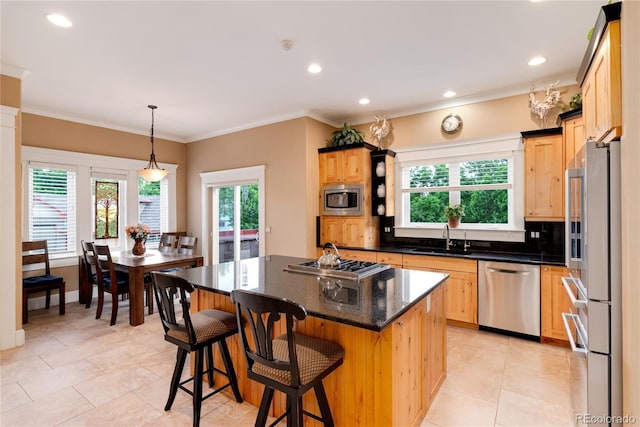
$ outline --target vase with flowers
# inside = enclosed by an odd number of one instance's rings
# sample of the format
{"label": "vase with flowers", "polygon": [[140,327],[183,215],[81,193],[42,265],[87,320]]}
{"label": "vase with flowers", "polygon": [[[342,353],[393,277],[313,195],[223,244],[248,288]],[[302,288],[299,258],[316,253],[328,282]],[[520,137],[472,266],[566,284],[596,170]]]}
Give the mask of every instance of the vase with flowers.
{"label": "vase with flowers", "polygon": [[126,233],[133,239],[135,243],[132,249],[132,253],[137,256],[142,256],[146,252],[146,248],[145,244],[147,239],[150,232],[149,227],[143,224],[139,223],[135,225],[129,225],[125,227]]}

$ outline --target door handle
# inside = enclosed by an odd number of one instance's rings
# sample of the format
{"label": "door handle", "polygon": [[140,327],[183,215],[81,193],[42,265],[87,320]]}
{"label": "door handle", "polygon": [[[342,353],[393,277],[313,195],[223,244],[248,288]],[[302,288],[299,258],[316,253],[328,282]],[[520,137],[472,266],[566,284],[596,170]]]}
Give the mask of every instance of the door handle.
{"label": "door handle", "polygon": [[487,269],[488,272],[497,273],[511,274],[520,275],[528,275],[531,273],[527,271],[522,271],[506,269],[488,268]]}

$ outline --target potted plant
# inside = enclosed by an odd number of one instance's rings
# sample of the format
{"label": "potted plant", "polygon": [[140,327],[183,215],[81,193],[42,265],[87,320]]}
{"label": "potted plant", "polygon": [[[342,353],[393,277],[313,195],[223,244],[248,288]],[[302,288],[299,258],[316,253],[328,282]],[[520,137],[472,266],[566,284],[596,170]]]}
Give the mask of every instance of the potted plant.
{"label": "potted plant", "polygon": [[362,133],[358,130],[354,129],[345,122],[343,128],[333,132],[331,139],[329,141],[330,146],[333,147],[343,146],[358,143],[365,142]]}
{"label": "potted plant", "polygon": [[464,205],[460,204],[456,204],[444,207],[445,215],[448,219],[448,223],[451,228],[457,228],[460,222],[460,218],[465,215],[464,209]]}

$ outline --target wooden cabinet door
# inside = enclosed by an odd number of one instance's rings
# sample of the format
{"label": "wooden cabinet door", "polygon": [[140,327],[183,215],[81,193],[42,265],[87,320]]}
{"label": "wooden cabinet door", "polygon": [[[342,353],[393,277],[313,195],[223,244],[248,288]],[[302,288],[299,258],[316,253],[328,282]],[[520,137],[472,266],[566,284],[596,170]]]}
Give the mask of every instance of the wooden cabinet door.
{"label": "wooden cabinet door", "polygon": [[342,226],[343,222],[342,218],[336,217],[321,217],[321,243],[323,244],[329,242],[331,242],[337,245],[342,245]]}
{"label": "wooden cabinet door", "polygon": [[369,164],[368,160],[365,156],[369,151],[364,148],[356,148],[337,151],[333,151],[319,154],[319,176],[320,186],[329,184],[350,183],[360,183],[364,181],[364,168]]}
{"label": "wooden cabinet door", "polygon": [[[423,371],[426,367],[423,362],[423,339],[431,339],[423,328],[424,310],[423,303],[419,303],[393,323],[393,343],[394,347],[393,360],[393,401],[388,403],[394,406],[394,425],[407,426],[419,424],[419,415],[427,411],[423,407]],[[411,372],[416,368],[420,369],[420,372]]]}
{"label": "wooden cabinet door", "polygon": [[342,159],[341,152],[337,151],[324,153],[319,154],[319,179],[321,188],[323,185],[330,184],[341,183],[342,173]]}
{"label": "wooden cabinet door", "polygon": [[440,386],[443,382],[446,376],[446,356],[445,352],[446,346],[446,287],[441,286],[430,294],[428,298],[429,304],[427,311],[427,353],[426,365],[427,373],[427,391],[429,394],[429,401],[433,401]]}
{"label": "wooden cabinet door", "polygon": [[[321,230],[320,235],[322,244],[329,242],[333,243],[337,246],[363,247],[364,238],[365,220],[362,218],[355,218],[337,217],[323,216],[321,219]],[[372,256],[375,258],[375,254]]]}
{"label": "wooden cabinet door", "polygon": [[363,247],[364,237],[365,219],[348,218],[343,220],[342,233],[342,241],[341,245],[345,246],[356,247]]}
{"label": "wooden cabinet door", "polygon": [[583,114],[585,118],[585,134],[588,141],[610,141],[621,135],[622,116],[621,99],[621,74],[620,51],[620,21],[615,21],[608,24],[583,85]]}
{"label": "wooden cabinet door", "polygon": [[364,148],[360,148],[358,149],[350,149],[341,152],[343,158],[342,160],[343,168],[342,175],[343,181],[351,183],[361,182],[364,181],[364,173],[365,167],[368,167],[369,163],[369,158],[364,156],[370,152]]}
{"label": "wooden cabinet door", "polygon": [[478,324],[477,315],[477,261],[450,257],[444,257],[413,255],[403,255],[403,268],[449,273],[449,277],[446,282],[446,319],[456,322],[463,322],[459,326],[474,327]]}
{"label": "wooden cabinet door", "polygon": [[465,272],[448,271],[450,276],[447,282],[447,319],[463,322],[477,324],[477,274]]}
{"label": "wooden cabinet door", "polygon": [[340,250],[341,258],[344,259],[363,261],[372,262],[376,262],[376,252],[372,251],[364,251],[352,250]]}
{"label": "wooden cabinet door", "polygon": [[573,163],[576,155],[584,145],[585,141],[584,132],[583,120],[581,116],[566,120],[563,124],[563,139],[565,151],[565,168],[574,168],[581,167]]}
{"label": "wooden cabinet door", "polygon": [[531,220],[560,221],[564,220],[564,151],[561,134],[525,138],[525,218]]}
{"label": "wooden cabinet door", "polygon": [[561,281],[561,277],[569,275],[569,271],[566,267],[543,265],[541,268],[541,336],[564,342],[568,342],[562,316],[563,312],[567,313],[576,309],[571,310],[573,307]]}
{"label": "wooden cabinet door", "polygon": [[403,254],[399,253],[378,252],[376,255],[376,262],[384,264],[389,264],[393,268],[403,268],[402,264]]}

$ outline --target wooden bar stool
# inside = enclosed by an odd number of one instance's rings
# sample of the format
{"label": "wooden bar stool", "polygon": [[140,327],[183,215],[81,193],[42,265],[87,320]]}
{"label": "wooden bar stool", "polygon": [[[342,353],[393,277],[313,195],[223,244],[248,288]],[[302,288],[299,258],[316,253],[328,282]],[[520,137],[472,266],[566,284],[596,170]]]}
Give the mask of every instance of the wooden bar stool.
{"label": "wooden bar stool", "polygon": [[[236,306],[236,315],[247,364],[247,377],[265,385],[264,391],[255,425],[265,426],[274,391],[278,390],[286,394],[286,412],[273,422],[272,426],[288,415],[287,426],[303,426],[303,414],[324,423],[325,426],[334,426],[333,420],[322,381],[328,375],[343,363],[344,349],[336,343],[295,333],[293,329],[293,319],[303,320],[306,316],[306,311],[303,306],[288,300],[236,289],[231,292],[231,299]],[[302,410],[302,395],[312,388],[314,389],[322,417]],[[282,316],[286,320],[286,333],[273,339],[271,335],[274,329],[274,325]],[[252,338],[250,343],[243,327],[248,322]]]}
{"label": "wooden bar stool", "polygon": [[[234,396],[239,404],[243,401],[238,386],[235,372],[225,339],[239,332],[234,314],[214,309],[209,309],[190,314],[187,294],[194,291],[193,286],[183,278],[170,274],[158,272],[152,272],[153,287],[160,317],[165,333],[165,340],[178,346],[176,363],[171,383],[169,396],[164,411],[170,410],[179,388],[193,397],[193,423],[194,427],[199,425],[202,401],[228,387],[232,389]],[[202,389],[202,377],[206,372],[210,388],[214,386],[213,372],[221,373],[228,378],[228,382],[204,396]],[[195,352],[195,363],[194,376],[181,382],[181,377],[186,357],[189,352]],[[215,368],[213,362],[213,345],[217,342],[226,372]],[[182,321],[176,318],[174,298],[177,294],[182,310]],[[183,385],[193,380],[193,390],[188,389]],[[206,357],[207,363],[207,369],[203,370],[203,362]]]}

